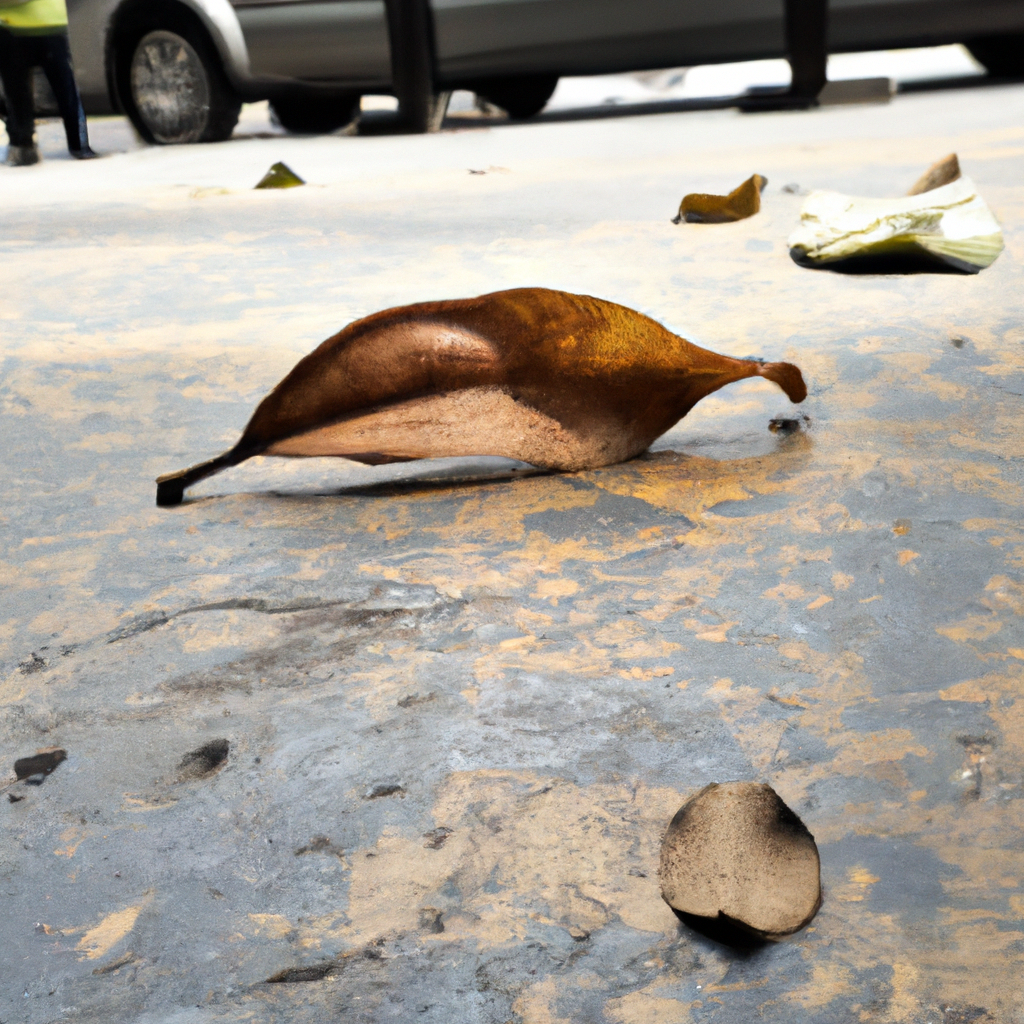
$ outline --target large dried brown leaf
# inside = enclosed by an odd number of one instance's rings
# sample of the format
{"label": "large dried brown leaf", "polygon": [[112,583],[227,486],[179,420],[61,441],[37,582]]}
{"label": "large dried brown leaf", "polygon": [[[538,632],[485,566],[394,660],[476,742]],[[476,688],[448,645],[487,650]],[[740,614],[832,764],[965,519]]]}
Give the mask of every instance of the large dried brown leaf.
{"label": "large dried brown leaf", "polygon": [[158,479],[157,504],[178,505],[188,485],[255,455],[338,456],[371,464],[437,457],[485,455],[515,458],[551,470],[583,470],[626,460],[641,453],[704,397],[733,381],[759,375],[778,384],[795,403],[807,397],[800,369],[790,364],[733,359],[695,346],[639,312],[605,300],[541,288],[523,288],[468,299],[425,303],[387,310],[352,323],[300,361],[260,404],[235,447],[213,460]]}

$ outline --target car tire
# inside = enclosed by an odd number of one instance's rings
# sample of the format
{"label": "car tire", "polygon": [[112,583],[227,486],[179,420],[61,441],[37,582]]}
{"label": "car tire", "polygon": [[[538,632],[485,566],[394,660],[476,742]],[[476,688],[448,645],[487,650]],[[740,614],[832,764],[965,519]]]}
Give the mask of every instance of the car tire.
{"label": "car tire", "polygon": [[134,23],[120,34],[116,51],[116,80],[118,96],[124,111],[141,137],[152,144],[174,144],[223,141],[230,138],[238,119],[242,103],[227,79],[215,48],[204,30],[186,14],[168,7]]}
{"label": "car tire", "polygon": [[307,94],[279,97],[271,101],[273,116],[279,125],[287,131],[296,134],[328,134],[352,124],[359,114],[360,97],[356,95],[330,96],[326,97]]}
{"label": "car tire", "polygon": [[531,75],[498,77],[481,81],[474,85],[473,90],[485,100],[505,110],[512,120],[524,120],[539,114],[544,108],[556,89],[559,79],[557,75],[538,75]]}
{"label": "car tire", "polygon": [[990,75],[1000,77],[1024,77],[1024,33],[1011,33],[1004,35],[982,37],[967,41],[966,46],[976,60],[984,66]]}

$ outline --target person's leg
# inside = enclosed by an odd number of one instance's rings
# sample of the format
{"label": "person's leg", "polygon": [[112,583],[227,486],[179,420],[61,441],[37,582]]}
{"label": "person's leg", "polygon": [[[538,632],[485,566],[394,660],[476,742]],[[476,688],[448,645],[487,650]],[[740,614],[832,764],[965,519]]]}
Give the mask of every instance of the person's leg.
{"label": "person's leg", "polygon": [[826,83],[827,47],[827,24],[828,0],[785,0],[785,29],[788,60],[792,70],[792,82],[789,95],[809,100],[815,100]]}
{"label": "person's leg", "polygon": [[83,159],[95,156],[89,145],[86,118],[72,67],[67,33],[61,32],[38,37],[41,43],[41,57],[40,64],[53,90],[64,125],[69,152],[76,158]]}
{"label": "person's leg", "polygon": [[15,165],[37,163],[38,155],[34,142],[34,105],[31,74],[34,40],[30,37],[20,37],[0,28],[0,76],[2,80],[7,110],[6,123],[9,140],[8,163]]}

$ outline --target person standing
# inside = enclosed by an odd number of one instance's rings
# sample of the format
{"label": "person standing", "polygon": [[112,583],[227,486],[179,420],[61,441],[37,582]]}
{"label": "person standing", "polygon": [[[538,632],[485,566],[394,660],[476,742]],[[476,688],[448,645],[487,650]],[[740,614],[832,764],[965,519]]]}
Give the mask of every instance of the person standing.
{"label": "person standing", "polygon": [[38,163],[39,155],[35,142],[35,114],[32,81],[32,68],[40,67],[52,87],[64,125],[69,153],[77,159],[89,159],[98,156],[89,146],[86,118],[72,68],[67,26],[68,20],[65,0],[0,0],[0,72],[6,103],[6,121],[9,143],[6,163],[10,166],[24,166]]}

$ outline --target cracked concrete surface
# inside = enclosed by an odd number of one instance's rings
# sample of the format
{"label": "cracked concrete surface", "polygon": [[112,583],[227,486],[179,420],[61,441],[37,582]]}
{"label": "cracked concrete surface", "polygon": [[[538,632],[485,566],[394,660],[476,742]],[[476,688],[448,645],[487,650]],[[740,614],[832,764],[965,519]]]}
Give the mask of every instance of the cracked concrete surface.
{"label": "cracked concrete surface", "polygon": [[[721,111],[452,131],[425,138],[246,139],[219,146],[129,152],[84,166],[56,160],[0,179],[7,200],[3,324],[0,652],[0,768],[44,745],[65,747],[69,758],[39,785],[13,784],[0,807],[0,1021],[21,1022],[395,1021],[656,1024],[716,1021],[1024,1022],[1024,777],[1024,532],[1021,503],[1024,86],[901,95],[889,106],[750,116]],[[535,476],[494,460],[371,469],[341,462],[259,460],[206,482],[181,509],[155,509],[153,477],[228,447],[258,400],[300,356],[351,318],[389,305],[529,284],[593,293],[643,310],[697,343],[730,354],[797,361],[810,384],[805,430],[771,433],[768,421],[794,409],[768,382],[748,381],[710,397],[640,460],[591,472]],[[663,829],[685,798],[710,781],[767,780],[804,819],[821,849],[824,903],[812,926],[782,942],[736,950],[681,926],[660,898],[656,867]],[[1007,251],[981,276],[847,277],[797,268],[784,247],[802,201],[786,183],[872,195],[901,194],[929,163],[953,149],[1004,227]],[[756,171],[770,178],[759,216],[733,225],[670,225],[683,192],[727,190]],[[280,158],[314,186],[252,193],[251,185]],[[226,739],[227,758],[196,774],[180,768],[188,752]]]}

